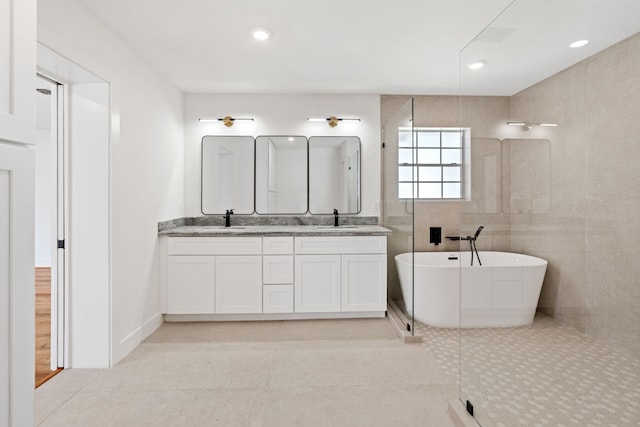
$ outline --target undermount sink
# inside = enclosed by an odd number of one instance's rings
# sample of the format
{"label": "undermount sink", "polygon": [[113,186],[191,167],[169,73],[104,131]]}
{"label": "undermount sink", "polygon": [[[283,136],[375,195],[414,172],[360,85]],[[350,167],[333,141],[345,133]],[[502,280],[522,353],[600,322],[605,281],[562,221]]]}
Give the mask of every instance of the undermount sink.
{"label": "undermount sink", "polygon": [[325,225],[323,226],[317,226],[317,228],[322,229],[337,229],[335,230],[342,229],[356,229],[359,227],[357,226],[349,226],[351,225],[337,226]]}

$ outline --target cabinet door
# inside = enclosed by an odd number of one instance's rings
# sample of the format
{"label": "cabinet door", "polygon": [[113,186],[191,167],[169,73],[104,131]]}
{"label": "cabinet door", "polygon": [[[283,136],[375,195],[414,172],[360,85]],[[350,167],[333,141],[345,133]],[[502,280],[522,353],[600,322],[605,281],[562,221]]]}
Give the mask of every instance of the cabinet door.
{"label": "cabinet door", "polygon": [[0,426],[34,426],[33,412],[34,396],[33,391],[34,347],[34,223],[34,151],[17,145],[8,145],[0,142]]}
{"label": "cabinet door", "polygon": [[210,314],[215,312],[214,297],[214,277],[215,269],[213,256],[169,256],[167,267],[167,314]]}
{"label": "cabinet door", "polygon": [[[22,143],[34,143],[35,132],[34,113],[35,102],[36,46],[36,21],[37,17],[35,0],[0,0],[0,140],[5,140]],[[20,418],[15,417],[14,422]]]}
{"label": "cabinet door", "polygon": [[262,313],[262,256],[216,256],[215,286],[216,314],[225,313],[229,314],[242,313]]}
{"label": "cabinet door", "polygon": [[340,269],[341,261],[339,255],[302,255],[295,257],[295,277],[294,282],[295,312],[340,312],[340,286],[341,274]]}
{"label": "cabinet door", "polygon": [[342,255],[342,312],[363,311],[382,311],[386,310],[387,301],[386,300],[387,292],[386,277],[386,255],[382,254],[370,255]]}

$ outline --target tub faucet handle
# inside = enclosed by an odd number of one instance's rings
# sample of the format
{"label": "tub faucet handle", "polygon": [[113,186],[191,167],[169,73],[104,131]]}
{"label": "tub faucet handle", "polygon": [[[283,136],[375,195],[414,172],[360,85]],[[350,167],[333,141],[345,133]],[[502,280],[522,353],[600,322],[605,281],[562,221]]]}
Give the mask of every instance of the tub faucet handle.
{"label": "tub faucet handle", "polygon": [[473,237],[474,240],[477,239],[477,238],[483,229],[485,227],[481,225],[476,231]]}

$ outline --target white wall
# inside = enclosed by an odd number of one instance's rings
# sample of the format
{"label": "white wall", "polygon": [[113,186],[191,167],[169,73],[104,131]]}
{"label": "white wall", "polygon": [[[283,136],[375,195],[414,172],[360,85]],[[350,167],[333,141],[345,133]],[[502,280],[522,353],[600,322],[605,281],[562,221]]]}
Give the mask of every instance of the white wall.
{"label": "white wall", "polygon": [[[380,199],[380,95],[272,95],[186,94],[185,99],[184,125],[185,130],[185,215],[190,216],[200,216],[200,141],[204,135],[248,135],[256,137],[262,135],[341,136],[359,136],[362,142],[362,215],[377,215]],[[342,122],[333,129],[323,122],[308,122],[307,117],[328,117],[333,115],[339,117],[360,117],[362,122]],[[219,122],[198,122],[199,117],[223,117],[228,115],[239,117],[252,117],[255,121],[238,121],[229,129]]]}
{"label": "white wall", "polygon": [[[111,325],[86,325],[90,327],[108,328],[111,341],[110,365],[115,364],[161,323],[157,258],[157,222],[180,216],[183,197],[183,95],[74,0],[41,0],[38,4],[38,38],[40,42],[108,82],[110,87],[110,168],[109,172],[110,198],[108,208],[110,212],[110,291],[106,290],[110,299]],[[104,289],[99,289],[92,296],[103,296]],[[71,323],[82,321],[72,317]],[[74,162],[83,162],[80,157]]]}
{"label": "white wall", "polygon": [[110,362],[109,351],[110,316],[109,309],[109,184],[109,146],[108,142],[109,126],[109,86],[105,83],[82,83],[73,85],[69,90],[70,120],[69,132],[70,162],[69,210],[70,228],[66,246],[66,253],[69,258],[69,298],[71,302],[69,335],[70,343],[69,365],[73,367],[109,367]]}

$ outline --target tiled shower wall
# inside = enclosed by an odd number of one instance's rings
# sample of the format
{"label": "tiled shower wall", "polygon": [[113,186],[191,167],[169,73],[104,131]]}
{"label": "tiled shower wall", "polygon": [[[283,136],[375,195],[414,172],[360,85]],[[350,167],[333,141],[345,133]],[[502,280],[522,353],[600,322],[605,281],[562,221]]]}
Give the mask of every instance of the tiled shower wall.
{"label": "tiled shower wall", "polygon": [[550,205],[546,212],[515,212],[511,214],[511,247],[514,251],[538,255],[550,261],[539,305],[539,310],[635,357],[640,357],[640,33],[625,40],[511,97],[511,114],[513,118],[535,122],[556,122],[560,126],[550,131]]}
{"label": "tiled shower wall", "polygon": [[[640,35],[635,35],[511,97],[414,96],[414,127],[471,127],[472,197],[470,201],[454,202],[419,201],[415,203],[415,251],[458,250],[458,244],[444,240],[442,246],[428,244],[429,226],[442,226],[444,235],[471,234],[479,224],[486,227],[478,242],[479,250],[502,250],[537,255],[549,261],[539,306],[539,310],[636,358],[640,358],[640,80]],[[397,140],[387,138],[383,152],[383,183],[385,225],[393,229],[388,248],[390,256],[411,250],[411,231],[404,222],[411,218],[402,212],[407,206],[397,201]],[[385,123],[408,100],[409,96],[381,96],[381,123]],[[535,127],[528,132],[505,124],[509,120],[558,123],[556,128]],[[389,297],[398,298],[399,290],[395,266],[389,263]]]}

